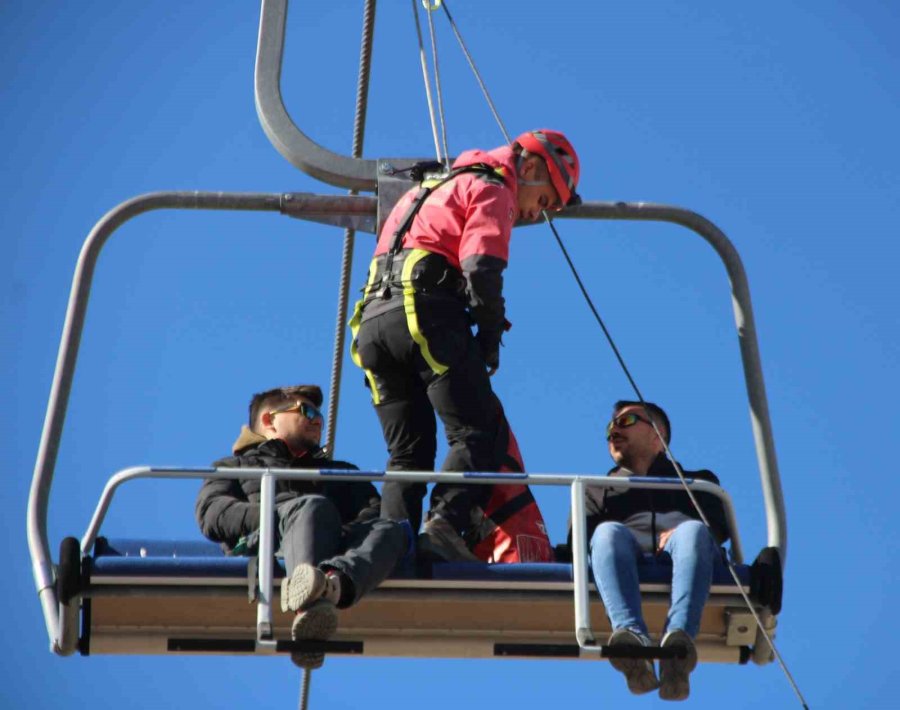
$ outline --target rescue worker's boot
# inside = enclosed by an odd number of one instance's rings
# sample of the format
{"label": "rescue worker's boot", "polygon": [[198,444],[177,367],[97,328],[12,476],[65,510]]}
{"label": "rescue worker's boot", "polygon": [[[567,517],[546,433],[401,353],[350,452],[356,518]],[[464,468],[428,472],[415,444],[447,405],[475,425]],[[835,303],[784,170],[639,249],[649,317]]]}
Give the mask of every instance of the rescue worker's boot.
{"label": "rescue worker's boot", "polygon": [[448,521],[439,514],[432,514],[425,524],[422,532],[418,538],[418,548],[420,558],[431,561],[467,561],[480,562],[481,560],[470,551],[464,540]]}

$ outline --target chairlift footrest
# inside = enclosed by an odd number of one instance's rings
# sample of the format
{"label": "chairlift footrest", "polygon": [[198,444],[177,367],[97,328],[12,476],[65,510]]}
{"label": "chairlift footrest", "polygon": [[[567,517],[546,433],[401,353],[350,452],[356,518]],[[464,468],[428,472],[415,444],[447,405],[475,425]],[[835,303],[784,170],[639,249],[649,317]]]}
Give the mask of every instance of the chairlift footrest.
{"label": "chairlift footrest", "polygon": [[551,644],[529,643],[494,643],[494,656],[507,657],[520,657],[569,658],[579,658],[580,650],[577,644]]}
{"label": "chairlift footrest", "polygon": [[675,646],[668,648],[663,648],[656,646],[649,647],[639,646],[618,646],[614,647],[601,645],[600,658],[615,658],[642,659],[650,660],[671,659],[675,658],[682,659],[687,658],[687,649],[682,646]]}
{"label": "chairlift footrest", "polygon": [[[256,649],[256,642],[252,639],[207,639],[185,638],[169,638],[167,642],[167,650],[171,652],[192,653],[254,653]],[[275,649],[277,653],[306,652],[315,652],[329,654],[362,655],[364,646],[362,641],[322,641],[318,640],[290,641],[285,640],[275,642]]]}

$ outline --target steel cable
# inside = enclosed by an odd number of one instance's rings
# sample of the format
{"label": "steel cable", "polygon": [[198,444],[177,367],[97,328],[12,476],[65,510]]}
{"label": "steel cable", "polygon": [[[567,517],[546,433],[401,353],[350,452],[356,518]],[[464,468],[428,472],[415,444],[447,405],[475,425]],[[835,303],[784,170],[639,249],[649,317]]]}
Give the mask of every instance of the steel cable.
{"label": "steel cable", "polygon": [[443,163],[441,152],[440,144],[434,111],[430,84],[430,80],[418,12],[417,0],[411,0],[413,14],[415,22],[419,51],[420,63],[422,70],[427,103],[432,131],[437,161]]}
{"label": "steel cable", "polygon": [[444,108],[440,77],[438,58],[437,42],[434,30],[433,13],[434,8],[429,5],[426,9],[429,25],[430,40],[432,47],[432,56],[433,68],[438,107],[438,113],[441,129],[441,133],[445,166],[449,171],[450,165],[450,159]]}
{"label": "steel cable", "polygon": [[[355,230],[347,228],[344,235],[335,337],[335,346],[333,356],[329,394],[328,419],[325,449],[330,457],[334,457],[334,452],[344,348],[353,253],[355,241]],[[374,26],[376,0],[366,0],[364,11],[353,135],[352,158],[361,158],[365,129]],[[350,190],[349,195],[356,195],[358,191]]]}

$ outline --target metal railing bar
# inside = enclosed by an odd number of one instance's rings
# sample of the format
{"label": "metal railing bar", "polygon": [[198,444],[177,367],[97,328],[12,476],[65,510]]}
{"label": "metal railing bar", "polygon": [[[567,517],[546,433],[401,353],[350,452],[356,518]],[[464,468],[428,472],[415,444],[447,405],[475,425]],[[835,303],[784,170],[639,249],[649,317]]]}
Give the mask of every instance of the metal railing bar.
{"label": "metal railing bar", "polygon": [[[585,488],[645,489],[682,490],[683,484],[677,480],[641,477],[625,478],[613,478],[603,475],[531,473],[524,480],[519,477],[511,480],[503,474],[472,479],[460,472],[360,471],[335,471],[308,469],[244,468],[229,468],[211,469],[207,467],[178,469],[174,467],[157,468],[142,466],[120,470],[108,480],[81,543],[82,554],[87,555],[92,548],[117,489],[127,481],[150,478],[163,479],[229,479],[237,477],[247,480],[262,480],[267,476],[281,480],[399,481],[450,483],[464,482],[491,485],[511,485],[520,484],[552,486],[571,486],[577,482]],[[714,495],[722,501],[731,535],[732,558],[738,563],[742,563],[743,555],[733,504],[727,492],[716,484],[698,479],[687,479],[693,490]],[[573,527],[575,518],[575,510],[573,506]]]}

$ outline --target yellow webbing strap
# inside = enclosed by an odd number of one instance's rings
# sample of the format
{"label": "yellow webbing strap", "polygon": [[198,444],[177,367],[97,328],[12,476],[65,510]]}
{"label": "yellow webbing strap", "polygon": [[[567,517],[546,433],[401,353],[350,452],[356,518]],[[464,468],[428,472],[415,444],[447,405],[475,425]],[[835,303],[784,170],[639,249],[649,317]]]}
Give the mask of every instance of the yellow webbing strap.
{"label": "yellow webbing strap", "polygon": [[415,290],[411,282],[411,273],[414,266],[422,259],[428,256],[432,253],[422,249],[412,249],[404,261],[401,277],[401,282],[403,286],[403,297],[408,329],[411,336],[418,346],[423,357],[434,373],[438,375],[444,374],[449,368],[435,359],[431,353],[427,340],[420,330],[415,305]]}
{"label": "yellow webbing strap", "polygon": [[370,263],[367,283],[362,298],[356,302],[353,314],[349,322],[352,337],[351,344],[351,358],[354,363],[363,370],[368,381],[374,404],[380,404],[380,397],[373,373],[362,365],[357,346],[357,336],[361,321],[363,305],[367,302],[375,285],[375,277],[377,270],[377,261],[373,258]]}

